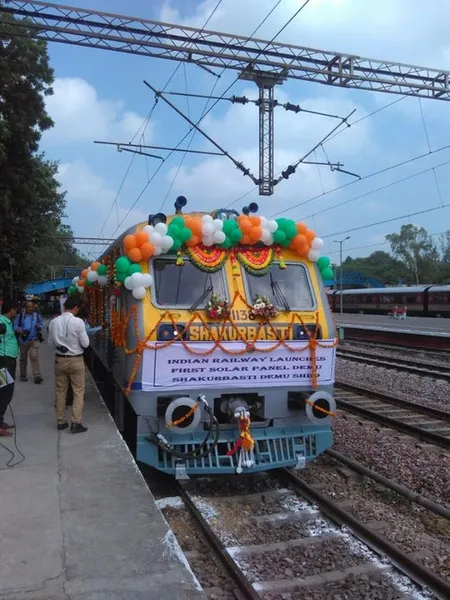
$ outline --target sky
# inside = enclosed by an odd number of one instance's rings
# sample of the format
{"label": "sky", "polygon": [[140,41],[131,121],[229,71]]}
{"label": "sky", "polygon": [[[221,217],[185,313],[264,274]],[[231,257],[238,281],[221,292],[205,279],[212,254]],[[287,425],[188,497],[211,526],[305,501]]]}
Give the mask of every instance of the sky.
{"label": "sky", "polygon": [[[187,210],[209,210],[230,206],[238,210],[253,200],[258,203],[261,216],[284,216],[307,223],[325,242],[325,252],[336,262],[339,245],[335,241],[350,236],[344,243],[344,255],[365,256],[376,250],[386,250],[385,235],[399,230],[402,224],[411,223],[425,227],[436,240],[450,225],[450,198],[450,152],[449,141],[450,102],[413,98],[290,80],[275,89],[278,101],[299,104],[305,109],[343,116],[355,110],[347,126],[311,156],[310,160],[341,162],[344,169],[361,176],[361,181],[323,166],[306,165],[276,187],[274,195],[259,197],[252,180],[242,175],[226,157],[175,153],[165,161],[133,155],[93,141],[131,142],[175,147],[190,129],[188,123],[160,100],[154,108],[154,93],[143,84],[144,79],[160,91],[173,74],[166,91],[221,95],[236,78],[235,71],[227,71],[219,78],[196,65],[61,44],[49,44],[50,59],[55,72],[54,95],[47,99],[47,109],[56,126],[43,136],[42,147],[47,157],[59,163],[58,177],[67,195],[67,221],[77,236],[114,238],[127,228],[148,218],[148,214],[162,211],[170,215],[177,195],[188,197]],[[282,32],[276,41],[439,69],[450,69],[450,42],[448,35],[450,0],[395,0],[312,0]],[[255,105],[238,106],[221,100],[200,125],[223,148],[257,174],[258,156],[258,111]],[[69,5],[202,28],[219,0],[151,0],[70,0]],[[279,171],[311,149],[338,123],[335,119],[303,113],[296,114],[275,108],[275,171]],[[207,29],[249,36],[277,2],[273,0],[223,0],[208,22]],[[305,0],[282,0],[258,31],[258,38],[271,39],[301,6]],[[180,109],[197,122],[205,108],[206,99],[167,96]],[[247,81],[237,81],[225,97],[235,94],[257,99],[257,86]],[[215,151],[210,142],[197,133],[190,144],[192,149]],[[94,258],[101,248],[81,246],[80,250]],[[420,155],[425,156],[401,166],[389,168]],[[190,137],[179,147],[188,147]],[[164,151],[149,151],[166,157]]]}

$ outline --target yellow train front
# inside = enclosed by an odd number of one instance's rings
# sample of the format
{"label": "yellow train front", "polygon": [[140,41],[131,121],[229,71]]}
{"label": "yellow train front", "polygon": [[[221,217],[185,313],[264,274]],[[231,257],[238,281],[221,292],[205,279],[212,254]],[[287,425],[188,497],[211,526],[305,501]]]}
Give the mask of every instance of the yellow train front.
{"label": "yellow train front", "polygon": [[272,220],[256,215],[257,205],[243,208],[243,214],[222,209],[210,214],[180,212],[187,200],[178,197],[174,216],[151,215],[148,222],[132,228],[111,247],[100,262],[90,266],[74,284],[88,292],[97,322],[99,302],[111,322],[110,340],[97,346],[108,358],[116,382],[122,386],[137,417],[136,459],[159,470],[180,477],[194,475],[244,473],[291,466],[301,468],[332,445],[331,420],[336,409],[333,397],[336,337],[335,328],[321,279],[330,280],[329,259],[319,256],[323,242],[303,224],[286,219]]}

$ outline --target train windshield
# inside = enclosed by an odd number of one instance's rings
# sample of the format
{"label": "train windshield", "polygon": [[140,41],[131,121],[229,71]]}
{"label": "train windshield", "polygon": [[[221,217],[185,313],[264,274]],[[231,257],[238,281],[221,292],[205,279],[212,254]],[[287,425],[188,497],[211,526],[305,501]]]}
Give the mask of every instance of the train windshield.
{"label": "train windshield", "polygon": [[278,263],[273,263],[271,271],[263,276],[254,276],[245,272],[247,297],[248,301],[254,303],[256,296],[267,296],[272,303],[282,310],[312,310],[315,306],[315,297],[308,277],[307,270],[303,264],[295,263],[287,264],[287,269],[280,269]]}
{"label": "train windshield", "polygon": [[176,265],[176,259],[158,259],[153,259],[154,291],[157,305],[166,308],[172,307],[200,309],[204,308],[213,292],[217,293],[224,298],[228,297],[223,271],[212,273],[207,273],[199,269],[186,259],[182,267]]}

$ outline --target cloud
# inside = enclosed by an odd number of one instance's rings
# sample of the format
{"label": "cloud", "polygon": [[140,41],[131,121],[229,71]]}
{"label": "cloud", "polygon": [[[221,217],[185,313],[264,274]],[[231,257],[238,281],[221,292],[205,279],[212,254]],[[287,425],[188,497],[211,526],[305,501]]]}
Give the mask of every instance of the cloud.
{"label": "cloud", "polygon": [[122,102],[99,98],[96,89],[82,78],[57,78],[53,86],[54,94],[46,99],[47,109],[56,126],[46,134],[46,142],[64,144],[87,141],[91,142],[95,139],[110,139],[116,141],[129,141],[136,133],[144,122],[144,118],[133,112],[124,110],[124,106]]}
{"label": "cloud", "polygon": [[[121,206],[120,199],[115,203],[117,192],[101,177],[94,173],[88,165],[82,162],[72,162],[59,165],[58,172],[58,179],[62,185],[63,189],[67,191],[67,216],[75,234],[80,236],[108,238],[112,236],[116,237],[126,229],[148,219],[148,214],[142,210],[136,209],[131,210],[129,216],[127,207]],[[123,219],[124,220],[117,232],[114,232]]]}

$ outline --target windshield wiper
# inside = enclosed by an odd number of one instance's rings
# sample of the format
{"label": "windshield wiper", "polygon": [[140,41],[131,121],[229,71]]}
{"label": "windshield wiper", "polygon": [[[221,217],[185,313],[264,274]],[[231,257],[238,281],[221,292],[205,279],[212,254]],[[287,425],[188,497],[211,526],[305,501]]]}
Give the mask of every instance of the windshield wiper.
{"label": "windshield wiper", "polygon": [[272,273],[270,273],[270,278],[272,291],[274,295],[276,301],[279,306],[282,306],[285,312],[289,312],[291,310],[288,302],[280,287],[278,282],[273,280]]}
{"label": "windshield wiper", "polygon": [[209,294],[213,292],[214,288],[212,282],[212,278],[210,275],[209,280],[210,278],[210,284],[204,291],[198,299],[194,302],[190,308],[191,311],[197,309],[200,304],[207,298]]}

